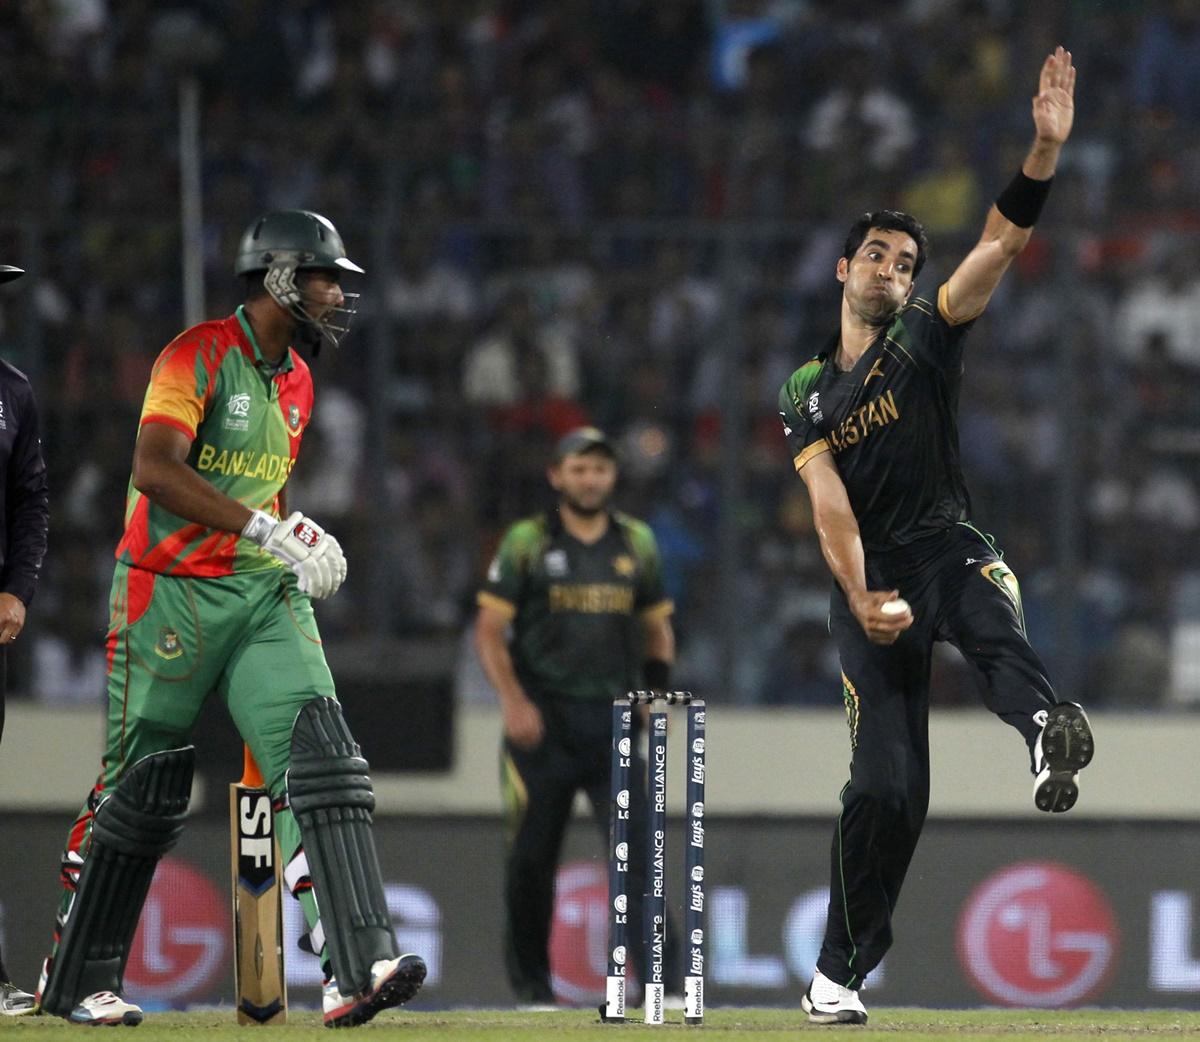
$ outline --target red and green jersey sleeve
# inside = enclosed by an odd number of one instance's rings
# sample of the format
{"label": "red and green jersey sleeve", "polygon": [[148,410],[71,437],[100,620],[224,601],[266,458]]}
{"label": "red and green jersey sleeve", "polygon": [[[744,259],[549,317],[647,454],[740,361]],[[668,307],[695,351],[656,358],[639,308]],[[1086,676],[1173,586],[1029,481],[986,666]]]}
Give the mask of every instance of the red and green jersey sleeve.
{"label": "red and green jersey sleeve", "polygon": [[[261,359],[240,309],[233,317],[192,327],[165,348],[154,364],[139,424],[164,424],[181,432],[191,440],[187,462],[205,480],[248,507],[278,514],[278,497],[292,470],[314,401],[309,368],[293,350],[276,376],[266,379],[258,363]],[[135,567],[180,576],[211,577],[281,566],[277,559],[233,533],[210,529],[178,517],[149,500],[129,483],[124,535],[117,549],[117,558]]]}

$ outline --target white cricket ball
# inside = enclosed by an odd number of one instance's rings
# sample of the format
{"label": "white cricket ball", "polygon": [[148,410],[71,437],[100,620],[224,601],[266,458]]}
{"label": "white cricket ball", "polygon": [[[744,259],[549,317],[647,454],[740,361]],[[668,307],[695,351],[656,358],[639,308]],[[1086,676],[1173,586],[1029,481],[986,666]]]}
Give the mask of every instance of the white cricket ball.
{"label": "white cricket ball", "polygon": [[886,615],[902,615],[910,611],[910,607],[907,601],[901,598],[897,598],[883,603],[879,611]]}

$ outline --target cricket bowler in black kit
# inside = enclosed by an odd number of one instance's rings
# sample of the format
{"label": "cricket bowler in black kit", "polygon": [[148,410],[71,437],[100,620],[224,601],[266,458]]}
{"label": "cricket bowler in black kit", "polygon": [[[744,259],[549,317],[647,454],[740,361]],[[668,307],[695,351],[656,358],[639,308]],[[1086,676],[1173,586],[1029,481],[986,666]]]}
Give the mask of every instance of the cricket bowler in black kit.
{"label": "cricket bowler in black kit", "polygon": [[[0,360],[0,738],[3,734],[8,645],[15,641],[25,625],[27,607],[31,604],[47,547],[48,519],[48,493],[46,469],[41,447],[37,406],[29,381],[23,373],[6,362]],[[35,997],[13,984],[0,953],[0,1016],[24,1016],[36,1011]],[[25,274],[22,268],[0,264],[0,283],[11,282]]]}
{"label": "cricket bowler in black kit", "polygon": [[[554,886],[561,844],[577,791],[583,790],[608,841],[613,699],[634,688],[668,689],[674,653],[670,600],[665,595],[655,539],[647,524],[608,508],[618,472],[613,448],[602,431],[584,427],[565,434],[556,447],[548,478],[560,497],[557,511],[519,521],[506,532],[479,596],[476,644],[486,673],[500,700],[505,732],[500,766],[509,842],[505,880],[507,968],[514,993],[522,1003],[554,1004],[548,946],[554,905]],[[630,922],[640,923],[645,877],[645,790],[632,786],[629,870]],[[679,966],[678,939],[669,922],[664,963],[669,968]],[[635,754],[631,768],[635,778],[645,778],[645,761]]]}
{"label": "cricket bowler in black kit", "polygon": [[913,217],[890,210],[866,215],[850,230],[836,276],[844,284],[840,328],[820,353],[794,373],[781,390],[780,410],[797,471],[808,487],[822,551],[836,580],[831,597],[830,629],[839,650],[852,750],[851,770],[833,840],[831,895],[823,946],[802,1007],[816,1023],[865,1023],[868,1016],[857,992],[892,944],[892,915],[925,818],[929,794],[928,703],[932,645],[945,640],[957,646],[981,679],[985,706],[1020,732],[1031,750],[1037,808],[1053,812],[1069,810],[1078,796],[1076,775],[1092,758],[1094,744],[1088,720],[1079,705],[1059,702],[1026,635],[1017,580],[990,539],[971,525],[969,500],[960,468],[956,419],[965,337],[1013,259],[1028,242],[1073,121],[1074,67],[1061,46],[1044,62],[1032,111],[1037,137],[1020,171],[991,208],[980,240],[931,300],[911,295],[927,249],[924,230]]}

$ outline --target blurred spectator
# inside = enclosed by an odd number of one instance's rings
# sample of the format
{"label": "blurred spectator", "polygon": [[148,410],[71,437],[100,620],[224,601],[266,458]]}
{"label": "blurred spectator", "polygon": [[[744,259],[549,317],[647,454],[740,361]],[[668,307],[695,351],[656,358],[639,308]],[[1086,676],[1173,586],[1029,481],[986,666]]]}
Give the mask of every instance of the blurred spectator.
{"label": "blurred spectator", "polygon": [[1151,350],[1159,350],[1168,359],[1200,368],[1200,277],[1195,266],[1200,259],[1200,243],[1193,240],[1170,244],[1152,273],[1144,276],[1132,286],[1118,305],[1115,317],[1118,351],[1128,359],[1139,359],[1153,338],[1161,338]]}
{"label": "blurred spectator", "polygon": [[915,141],[912,106],[886,84],[886,76],[881,76],[879,56],[873,52],[852,48],[845,51],[836,62],[837,82],[815,102],[808,124],[806,138],[810,146],[853,169],[859,164],[855,161],[845,162],[847,158],[864,159],[878,171],[891,172],[904,160]]}
{"label": "blurred spectator", "polygon": [[536,317],[529,294],[521,290],[514,290],[501,302],[493,327],[469,351],[464,362],[463,377],[463,395],[469,404],[487,407],[512,407],[523,398],[522,373],[535,371],[530,366],[539,364],[544,367],[544,385],[547,393],[559,399],[572,400],[579,390],[579,363],[575,344],[557,330],[550,329]]}
{"label": "blurred spectator", "polygon": [[485,176],[486,192],[485,215],[493,219],[509,219],[515,212],[530,220],[551,216],[570,222],[579,222],[588,212],[583,165],[592,143],[591,116],[586,94],[569,78],[564,55],[545,51],[525,56],[512,93],[495,100],[487,120],[488,158]]}
{"label": "blurred spectator", "polygon": [[1167,0],[1162,10],[1151,10],[1136,46],[1131,81],[1132,101],[1153,120],[1169,126],[1177,122],[1194,126],[1200,123],[1200,10],[1192,0]]}
{"label": "blurred spectator", "polygon": [[759,700],[764,705],[800,705],[829,708],[839,706],[840,675],[835,654],[831,656],[824,620],[817,618],[798,620],[782,632],[778,644],[767,652],[768,667]]}
{"label": "blurred spectator", "polygon": [[396,256],[396,267],[393,279],[387,291],[386,301],[389,312],[403,323],[417,325],[441,321],[466,321],[478,313],[478,293],[466,271],[446,259],[438,256],[431,238],[425,234],[414,233],[406,236],[400,241]]}
{"label": "blurred spectator", "polygon": [[976,226],[985,208],[982,204],[982,194],[975,172],[968,163],[962,144],[952,140],[944,140],[937,148],[933,162],[930,167],[911,182],[902,197],[901,204],[904,210],[919,216],[929,233],[960,234]]}
{"label": "blurred spectator", "polygon": [[[345,238],[372,262],[357,325],[343,350],[320,360],[311,451],[292,480],[317,517],[342,516],[352,562],[377,554],[367,521],[383,495],[406,531],[398,559],[356,569],[324,620],[331,640],[361,629],[441,635],[467,619],[457,592],[477,580],[503,520],[544,506],[544,453],[557,434],[588,419],[610,428],[627,455],[622,498],[654,524],[678,611],[679,676],[730,681],[730,700],[839,698],[818,627],[805,622],[805,603],[827,592],[819,555],[790,485],[773,399],[781,376],[822,348],[844,230],[859,210],[895,204],[915,211],[935,235],[919,292],[932,294],[1027,143],[1028,97],[1012,85],[1041,48],[1063,38],[1088,74],[1088,95],[1045,220],[1000,293],[1002,307],[973,333],[961,403],[961,451],[979,515],[994,521],[1054,658],[1109,704],[1163,705],[1157,655],[1178,659],[1200,614],[1200,582],[1179,569],[1200,529],[1200,203],[1200,7],[1191,2],[1042,4],[1034,0],[734,0],[577,0],[459,4],[386,1],[83,3],[9,5],[0,16],[1,95],[9,121],[0,148],[0,190],[15,203],[0,222],[6,256],[35,257],[25,293],[0,300],[0,350],[42,380],[45,449],[68,540],[119,526],[137,410],[153,356],[180,325],[177,70],[194,66],[200,78],[205,272],[209,310],[236,304],[227,258],[248,216],[274,204],[346,213]],[[56,609],[31,621],[39,695],[90,691],[95,621],[104,614],[107,564],[84,555],[46,573],[43,596]],[[945,705],[975,702],[953,656],[940,663],[934,696]],[[775,668],[791,659],[824,669],[812,689]],[[394,614],[368,613],[373,583],[386,585]],[[1027,531],[1028,503],[1036,503],[1049,531]],[[1078,541],[1066,555],[1057,531]]]}

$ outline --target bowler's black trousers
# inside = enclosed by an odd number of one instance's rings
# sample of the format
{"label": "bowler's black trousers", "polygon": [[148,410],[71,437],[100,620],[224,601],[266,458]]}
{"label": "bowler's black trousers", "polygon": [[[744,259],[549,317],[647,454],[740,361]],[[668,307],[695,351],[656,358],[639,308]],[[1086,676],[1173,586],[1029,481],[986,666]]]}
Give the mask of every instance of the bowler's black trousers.
{"label": "bowler's black trousers", "polygon": [[931,659],[935,640],[955,644],[981,679],[985,706],[1018,730],[1032,749],[1045,717],[1034,718],[1056,700],[1043,666],[1025,635],[1018,584],[989,540],[969,525],[961,524],[900,550],[866,555],[868,589],[896,589],[911,606],[915,623],[890,647],[870,643],[836,584],[831,600],[830,627],[839,651],[852,750],[851,777],[841,796],[842,808],[833,837],[830,906],[818,967],[832,981],[857,989],[892,944],[892,914],[927,813],[929,794],[928,712]]}
{"label": "bowler's black trousers", "polygon": [[[604,838],[603,848],[608,856],[611,792],[612,702],[533,695],[545,722],[545,738],[537,748],[524,751],[504,742],[501,767],[508,833],[505,888],[506,922],[505,936],[506,964],[514,995],[526,1002],[553,1002],[548,948],[554,908],[554,887],[562,841],[578,790],[584,790]],[[640,715],[634,711],[634,752],[631,762],[628,881],[629,906],[627,944],[637,967],[644,976],[647,961],[642,950],[642,910],[646,879],[646,764],[638,752]],[[681,986],[680,946],[672,915],[667,916],[663,975],[670,993]]]}

